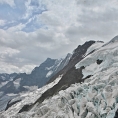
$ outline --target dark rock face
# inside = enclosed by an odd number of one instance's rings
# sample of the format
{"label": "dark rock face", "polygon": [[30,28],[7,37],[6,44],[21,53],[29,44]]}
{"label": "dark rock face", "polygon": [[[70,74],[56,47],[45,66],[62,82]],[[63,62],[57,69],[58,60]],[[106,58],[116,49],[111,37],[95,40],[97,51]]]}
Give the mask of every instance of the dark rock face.
{"label": "dark rock face", "polygon": [[24,105],[19,112],[19,113],[23,112],[28,111],[38,102],[39,103],[41,103],[46,99],[56,94],[61,90],[64,90],[70,86],[71,84],[83,82],[82,76],[83,77],[82,73],[82,69],[84,69],[84,67],[82,67],[79,69],[75,69],[75,67],[74,67],[70,69],[61,79],[58,83],[51,88],[44,92],[40,98],[33,104],[29,105]]}
{"label": "dark rock face", "polygon": [[39,103],[43,101],[45,99],[55,94],[61,90],[63,90],[67,88],[72,84],[82,82],[85,80],[81,78],[83,77],[82,73],[82,69],[84,69],[84,67],[79,68],[81,69],[77,69],[76,70],[75,65],[84,58],[83,56],[86,52],[89,47],[94,43],[96,42],[94,41],[90,41],[88,42],[87,42],[81,46],[79,46],[75,49],[73,54],[71,58],[70,59],[69,63],[59,72],[53,77],[49,80],[49,82],[54,81],[59,75],[63,74],[63,75],[60,81],[54,86],[48,90],[43,94],[42,95],[37,102],[39,102]]}
{"label": "dark rock face", "polygon": [[[47,69],[53,67],[51,66],[55,66],[60,62],[57,62],[57,64],[55,64],[57,60],[56,59],[52,59],[48,58],[47,60],[38,67],[35,67],[33,71],[32,70],[31,74],[27,75],[27,74],[23,77],[24,76],[20,76],[23,78],[21,82],[21,86],[25,85],[26,86],[36,86],[41,87],[48,81],[50,77],[46,77],[47,74],[50,70],[49,70]],[[54,70],[52,69],[51,69],[52,72]]]}
{"label": "dark rock face", "polygon": [[91,77],[92,76],[94,75],[89,75],[86,77],[82,79],[85,80]]}
{"label": "dark rock face", "polygon": [[22,112],[30,110],[31,105],[24,105],[20,111],[17,113],[22,113]]}
{"label": "dark rock face", "polygon": [[68,63],[64,68],[51,78],[48,83],[49,83],[55,80],[58,76],[63,74],[63,75],[60,81],[55,85],[51,88],[47,90],[47,91],[42,94],[42,95],[34,104],[30,105],[25,105],[19,112],[19,113],[30,110],[37,102],[40,103],[41,103],[46,99],[54,95],[55,94],[57,94],[60,90],[64,90],[70,86],[71,84],[83,82],[85,80],[81,78],[83,77],[82,73],[82,69],[84,69],[84,67],[82,67],[78,69],[75,68],[75,65],[84,58],[83,56],[86,52],[89,47],[94,43],[96,42],[94,41],[90,41],[88,42],[87,42],[81,46],[81,45],[76,48],[73,53],[73,54]]}
{"label": "dark rock face", "polygon": [[95,62],[100,65],[103,61],[104,60],[99,60],[99,59]]}
{"label": "dark rock face", "polygon": [[9,95],[4,95],[4,96],[0,98],[0,111],[4,110],[6,107],[8,103],[13,97],[7,96]]}
{"label": "dark rock face", "polygon": [[75,67],[71,68],[64,76],[63,75],[60,81],[54,86],[48,90],[43,94],[42,95],[39,100],[36,101],[40,103],[43,102],[46,98],[50,98],[48,97],[55,95],[53,94],[57,94],[60,90],[64,90],[70,86],[72,84],[83,82],[82,77],[83,77],[82,72],[83,67],[82,67],[79,69],[75,69]]}
{"label": "dark rock face", "polygon": [[6,110],[13,105],[21,101],[22,100],[19,100],[15,101],[11,103],[8,102],[8,103],[5,109]]}
{"label": "dark rock face", "polygon": [[55,80],[58,76],[63,74],[62,78],[61,79],[58,84],[57,84],[53,87],[43,94],[39,100],[40,102],[40,100],[42,101],[46,98],[51,96],[57,93],[58,91],[63,90],[67,88],[72,84],[82,82],[85,80],[81,78],[83,77],[82,73],[82,69],[84,69],[84,67],[79,68],[81,69],[77,69],[76,70],[75,65],[84,58],[83,56],[86,52],[89,47],[94,43],[96,42],[94,41],[89,41],[82,45],[80,45],[75,49],[71,58],[70,59],[69,63],[60,71],[54,76],[50,79],[48,83],[50,83],[50,82]]}
{"label": "dark rock face", "polygon": [[72,68],[80,61],[84,58],[85,57],[83,57],[89,47],[94,43],[96,42],[94,41],[90,41],[83,44],[84,45],[79,45],[74,51],[72,56],[69,61],[67,65],[55,75],[47,82],[49,83],[55,80],[58,76],[64,74],[62,75],[66,74],[66,72],[70,70]]}
{"label": "dark rock face", "polygon": [[118,108],[115,114],[114,118],[118,118]]}

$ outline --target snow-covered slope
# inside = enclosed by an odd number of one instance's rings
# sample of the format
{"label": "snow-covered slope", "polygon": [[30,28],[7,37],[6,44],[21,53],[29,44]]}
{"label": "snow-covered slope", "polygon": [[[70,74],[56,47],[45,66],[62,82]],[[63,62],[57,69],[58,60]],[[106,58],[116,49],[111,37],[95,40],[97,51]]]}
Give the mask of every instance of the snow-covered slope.
{"label": "snow-covered slope", "polygon": [[[55,94],[55,95],[51,97],[51,96],[45,99],[41,102],[39,98],[44,97],[45,97],[45,91],[48,91],[51,86],[56,86],[63,79],[63,75],[58,78],[57,79],[55,84],[53,83],[50,84],[45,86],[39,90],[25,94],[20,95],[23,97],[24,96],[23,100],[13,105],[4,112],[2,112],[0,117],[7,118],[13,118],[11,117],[18,118],[114,118],[115,114],[115,112],[118,108],[118,37],[115,37],[115,38],[106,44],[98,48],[93,52],[88,55],[84,56],[86,57],[76,64],[76,69],[79,73],[80,68],[83,75],[82,80],[83,78],[84,82],[72,84],[71,86],[64,90],[60,89],[60,91],[56,93]],[[69,76],[71,80],[71,76],[69,75]]]}
{"label": "snow-covered slope", "polygon": [[[17,97],[16,97],[9,102],[13,103],[15,101],[19,101],[17,103],[13,104],[12,105],[10,108],[5,111],[1,111],[0,114],[0,118],[4,117],[7,118],[12,118],[12,117],[16,118],[17,116],[16,117],[17,114],[23,106],[29,104],[29,105],[35,103],[38,98],[40,98],[43,93],[52,87],[56,84],[58,83],[62,76],[58,76],[60,77],[56,78],[56,80],[49,84],[43,87],[31,92],[21,93],[20,94],[20,98],[19,96]],[[26,118],[25,116],[24,118]]]}
{"label": "snow-covered slope", "polygon": [[105,42],[99,41],[96,42],[88,48],[86,53],[85,56],[92,52],[93,51],[94,51],[100,48],[104,43]]}

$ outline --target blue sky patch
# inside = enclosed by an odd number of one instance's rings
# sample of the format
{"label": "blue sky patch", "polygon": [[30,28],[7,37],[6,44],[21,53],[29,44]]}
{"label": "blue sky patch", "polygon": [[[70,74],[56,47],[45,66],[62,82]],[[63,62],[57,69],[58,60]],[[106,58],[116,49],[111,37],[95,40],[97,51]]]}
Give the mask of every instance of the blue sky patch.
{"label": "blue sky patch", "polygon": [[[45,5],[42,4],[35,0],[32,0],[28,5],[30,6],[26,6],[26,2],[23,0],[16,0],[14,1],[15,5],[16,6],[11,7],[10,5],[6,4],[0,4],[0,20],[4,20],[6,21],[4,25],[0,26],[0,28],[6,30],[11,27],[17,26],[17,25],[22,23],[22,24],[26,25],[22,30],[22,31],[29,32],[35,31],[35,30],[40,28],[44,25],[40,22],[37,23],[36,21],[36,17],[35,19],[30,21],[29,23],[30,18],[31,19],[37,15],[43,14],[41,13],[44,12],[47,10],[45,6]],[[24,16],[28,15],[27,16],[27,17]]]}

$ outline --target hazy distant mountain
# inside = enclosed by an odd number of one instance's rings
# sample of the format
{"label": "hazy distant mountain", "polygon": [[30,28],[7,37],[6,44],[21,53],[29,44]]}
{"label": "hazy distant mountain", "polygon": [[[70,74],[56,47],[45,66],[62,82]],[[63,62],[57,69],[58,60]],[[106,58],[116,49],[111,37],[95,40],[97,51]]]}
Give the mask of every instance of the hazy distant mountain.
{"label": "hazy distant mountain", "polygon": [[17,73],[8,74],[4,73],[2,74],[0,74],[0,88],[6,84],[10,81],[12,81],[17,75]]}

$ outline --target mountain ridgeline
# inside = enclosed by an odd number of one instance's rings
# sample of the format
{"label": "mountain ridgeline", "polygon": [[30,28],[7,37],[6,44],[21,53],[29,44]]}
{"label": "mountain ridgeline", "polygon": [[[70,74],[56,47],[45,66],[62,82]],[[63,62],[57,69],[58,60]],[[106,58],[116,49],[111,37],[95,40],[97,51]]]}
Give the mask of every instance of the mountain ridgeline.
{"label": "mountain ridgeline", "polygon": [[31,73],[31,74],[22,73],[18,74],[16,74],[12,80],[8,82],[7,83],[7,84],[1,87],[0,90],[1,92],[2,90],[5,94],[8,93],[17,93],[25,91],[28,91],[28,88],[31,87],[33,88],[33,86],[37,86],[39,88],[43,86],[48,82],[50,78],[63,68],[63,67],[67,65],[70,57],[71,57],[71,54],[68,54],[66,58],[64,60],[62,59],[59,60],[55,59],[47,58],[46,61],[43,62],[39,67],[35,67]]}
{"label": "mountain ridgeline", "polygon": [[51,78],[48,82],[48,83],[53,82],[57,77],[58,79],[58,76],[62,75],[61,80],[56,84],[52,87],[50,88],[42,94],[40,98],[39,99],[38,98],[36,102],[30,105],[25,105],[19,112],[19,113],[30,110],[36,103],[37,105],[37,101],[39,103],[41,103],[46,99],[56,94],[61,90],[65,90],[67,88],[71,85],[75,83],[78,83],[83,82],[82,76],[83,77],[82,73],[82,69],[84,69],[84,67],[82,67],[78,69],[75,68],[75,65],[84,58],[84,56],[87,50],[91,45],[95,43],[95,41],[88,41],[90,42],[86,42],[82,45],[80,45],[74,50],[73,54],[70,59],[67,65],[61,70]]}
{"label": "mountain ridgeline", "polygon": [[[75,65],[83,59],[88,55],[94,52],[96,49],[94,48],[87,52],[90,47],[92,47],[92,45],[98,43],[101,45],[104,43],[100,41],[98,42],[94,41],[90,41],[86,42],[82,45],[80,45],[74,50],[72,54],[68,53],[66,57],[63,59],[55,59],[47,58],[39,67],[35,67],[30,74],[23,73],[6,75],[12,79],[4,79],[4,85],[3,82],[2,83],[4,77],[2,77],[1,81],[0,92],[1,92],[0,105],[1,105],[0,110],[2,110],[6,109],[6,110],[14,104],[15,104],[23,99],[22,97],[19,97],[19,93],[31,91],[37,90],[35,89],[40,88],[53,82],[60,76],[61,76],[61,78],[58,83],[46,90],[33,104],[29,105],[27,110],[27,105],[21,108],[22,109],[18,112],[26,111],[33,107],[37,102],[40,103],[44,101],[46,99],[56,94],[61,90],[64,90],[71,86],[72,84],[79,83],[84,81],[82,71],[84,69],[84,65],[77,69],[76,70]],[[17,99],[12,101],[12,99]],[[14,75],[12,78],[11,75]],[[0,75],[3,76],[2,74]],[[14,94],[16,95],[11,95]],[[10,97],[9,95],[10,93]]]}

